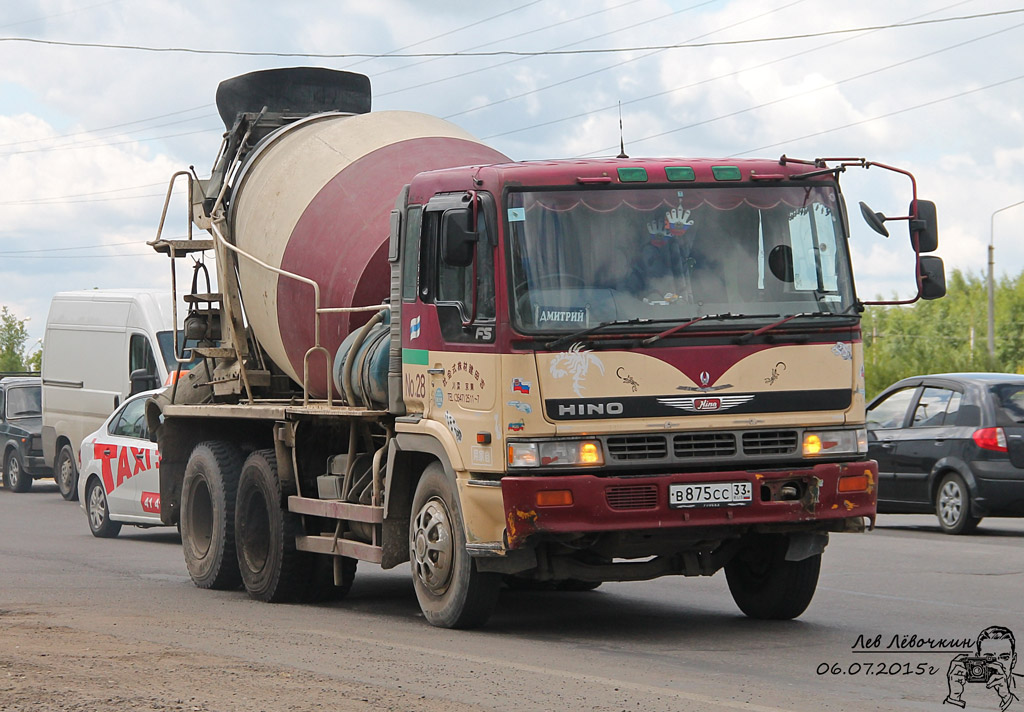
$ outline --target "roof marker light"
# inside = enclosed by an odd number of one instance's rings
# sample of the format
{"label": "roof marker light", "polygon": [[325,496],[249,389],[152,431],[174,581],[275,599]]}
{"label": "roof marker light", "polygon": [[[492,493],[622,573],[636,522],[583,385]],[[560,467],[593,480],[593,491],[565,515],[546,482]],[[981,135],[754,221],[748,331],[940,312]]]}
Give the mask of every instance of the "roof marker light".
{"label": "roof marker light", "polygon": [[626,183],[629,182],[647,182],[648,178],[646,169],[642,167],[619,167],[617,171],[620,182]]}
{"label": "roof marker light", "polygon": [[737,181],[742,180],[742,175],[740,169],[735,166],[712,166],[712,172],[715,179],[721,181]]}

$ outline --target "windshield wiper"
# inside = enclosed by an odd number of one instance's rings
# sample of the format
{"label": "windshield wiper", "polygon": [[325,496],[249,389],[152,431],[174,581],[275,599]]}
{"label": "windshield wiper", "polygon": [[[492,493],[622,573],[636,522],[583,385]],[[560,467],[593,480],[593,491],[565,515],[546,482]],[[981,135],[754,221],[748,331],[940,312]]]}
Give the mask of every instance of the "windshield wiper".
{"label": "windshield wiper", "polygon": [[792,320],[802,317],[830,317],[845,316],[842,312],[817,311],[813,312],[804,312],[791,315],[742,335],[735,340],[737,344],[742,344],[747,342],[755,337],[775,329],[780,326]]}
{"label": "windshield wiper", "polygon": [[640,341],[639,346],[648,346],[662,339],[675,334],[699,322],[706,320],[720,320],[750,318],[768,318],[780,316],[776,314],[751,315],[747,314],[734,314],[730,312],[719,314],[709,314],[698,317],[679,325],[673,327],[660,333]]}
{"label": "windshield wiper", "polygon": [[584,337],[612,326],[623,326],[656,323],[660,323],[668,320],[653,320],[645,318],[635,318],[626,320],[609,320],[573,333],[565,335],[544,344],[545,349],[552,350],[574,342]]}

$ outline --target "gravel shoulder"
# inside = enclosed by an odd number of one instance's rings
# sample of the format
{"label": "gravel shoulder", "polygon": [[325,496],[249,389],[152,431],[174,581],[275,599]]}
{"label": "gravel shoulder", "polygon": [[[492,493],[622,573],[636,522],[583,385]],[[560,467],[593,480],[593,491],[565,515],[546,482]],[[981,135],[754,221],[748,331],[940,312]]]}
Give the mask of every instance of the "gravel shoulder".
{"label": "gravel shoulder", "polygon": [[227,656],[206,654],[171,645],[163,645],[47,624],[39,615],[0,610],[0,708],[8,712],[164,712],[272,712],[329,710],[340,712],[358,712],[376,710],[423,712],[472,712],[482,708],[366,685],[289,668],[265,665]]}

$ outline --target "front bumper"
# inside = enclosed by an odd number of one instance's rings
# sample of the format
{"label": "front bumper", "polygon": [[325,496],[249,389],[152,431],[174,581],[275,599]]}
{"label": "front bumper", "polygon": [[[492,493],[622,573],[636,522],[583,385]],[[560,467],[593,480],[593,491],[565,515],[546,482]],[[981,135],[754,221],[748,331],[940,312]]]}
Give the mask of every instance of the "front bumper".
{"label": "front bumper", "polygon": [[[590,474],[518,477],[506,476],[501,481],[509,549],[519,548],[536,534],[564,534],[697,527],[740,527],[758,525],[801,525],[860,517],[875,518],[877,497],[877,466],[874,460],[848,463],[824,463],[805,468],[667,474],[644,476],[598,476]],[[678,508],[669,507],[668,490],[670,484],[732,482],[747,481],[752,484],[753,498],[749,504]],[[549,506],[539,505],[538,493],[571,490],[573,504]],[[840,477],[867,475],[868,488],[859,491],[839,492]],[[797,484],[799,499],[783,499],[784,486]]]}

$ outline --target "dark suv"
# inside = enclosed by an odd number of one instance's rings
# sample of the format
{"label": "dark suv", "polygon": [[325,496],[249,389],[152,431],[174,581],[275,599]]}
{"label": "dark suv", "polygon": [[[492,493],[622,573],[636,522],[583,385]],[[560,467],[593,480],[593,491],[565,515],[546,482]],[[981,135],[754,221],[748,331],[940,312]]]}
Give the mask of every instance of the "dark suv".
{"label": "dark suv", "polygon": [[957,373],[911,377],[895,383],[874,399],[868,407],[869,457],[877,460],[879,468],[878,505],[879,513],[916,513],[934,511],[944,532],[958,534],[972,531],[984,516],[1024,516],[1024,375],[994,373]]}
{"label": "dark suv", "polygon": [[16,492],[24,492],[30,490],[33,479],[52,477],[52,469],[44,462],[41,440],[41,379],[37,377],[7,377],[0,380],[0,460],[3,470],[3,482],[5,489]]}

